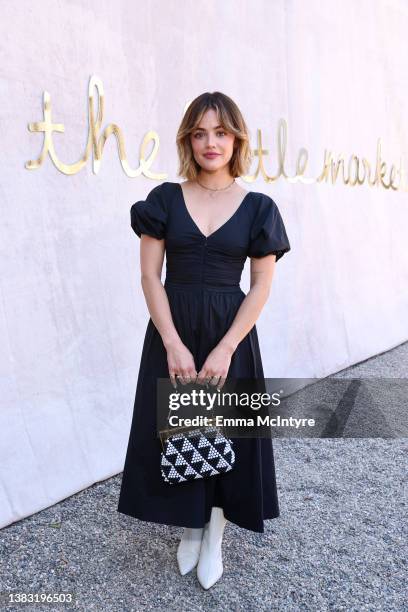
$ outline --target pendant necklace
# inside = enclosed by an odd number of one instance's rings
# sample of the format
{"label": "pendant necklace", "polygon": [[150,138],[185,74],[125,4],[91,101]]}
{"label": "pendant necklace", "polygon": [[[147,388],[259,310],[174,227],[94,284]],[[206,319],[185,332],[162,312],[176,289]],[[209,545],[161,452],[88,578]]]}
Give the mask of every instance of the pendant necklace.
{"label": "pendant necklace", "polygon": [[230,189],[231,187],[235,182],[235,177],[232,182],[226,187],[222,188],[212,188],[202,185],[196,178],[196,181],[200,186],[208,191],[211,198],[215,197],[217,192],[222,191],[224,191]]}

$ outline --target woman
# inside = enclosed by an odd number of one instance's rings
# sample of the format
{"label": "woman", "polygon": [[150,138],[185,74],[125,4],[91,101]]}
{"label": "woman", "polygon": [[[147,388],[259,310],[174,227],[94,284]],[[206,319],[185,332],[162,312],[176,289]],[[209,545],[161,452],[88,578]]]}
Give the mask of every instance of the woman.
{"label": "woman", "polygon": [[[156,378],[170,378],[172,384],[205,383],[221,388],[227,378],[260,378],[264,376],[255,323],[269,295],[275,262],[291,249],[276,202],[263,193],[246,191],[234,180],[248,171],[252,158],[248,130],[240,111],[231,98],[219,92],[201,94],[187,108],[177,135],[177,144],[180,162],[179,175],[188,179],[182,183],[166,182],[152,188],[145,201],[136,202],[131,208],[131,227],[141,239],[141,282],[150,315],[143,346],[131,428],[118,507],[118,511],[142,520],[185,527],[176,555],[182,576],[197,565],[197,576],[201,585],[207,589],[221,577],[223,570],[221,549],[223,533],[227,521],[256,532],[264,532],[263,520],[279,516],[272,442],[270,438],[243,438],[234,440],[235,464],[231,471],[214,476],[170,485],[163,480],[159,467],[161,446],[156,427]],[[251,258],[251,288],[246,296],[238,284],[247,255]],[[166,276],[164,287],[160,280],[165,249],[166,253]]]}

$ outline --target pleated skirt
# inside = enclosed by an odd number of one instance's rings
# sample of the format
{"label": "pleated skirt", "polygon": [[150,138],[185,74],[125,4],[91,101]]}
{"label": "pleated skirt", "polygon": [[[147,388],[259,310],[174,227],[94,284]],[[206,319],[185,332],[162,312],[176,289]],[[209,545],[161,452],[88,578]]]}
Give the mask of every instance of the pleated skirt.
{"label": "pleated skirt", "polygon": [[[240,527],[260,533],[264,533],[264,520],[279,517],[279,509],[272,438],[233,438],[235,461],[233,469],[227,473],[177,484],[166,483],[161,475],[160,464],[162,446],[157,436],[156,415],[156,390],[157,378],[169,378],[167,354],[160,335],[150,318],[144,340],[136,389],[133,413],[117,510],[121,513],[146,521],[183,527],[202,528],[210,519],[212,506],[223,508],[226,519]],[[240,287],[177,284],[166,281],[165,286],[174,323],[182,341],[193,354],[198,373],[209,353],[228,331],[245,296]],[[256,325],[250,331],[239,344],[232,356],[228,377],[235,378],[264,378]]]}

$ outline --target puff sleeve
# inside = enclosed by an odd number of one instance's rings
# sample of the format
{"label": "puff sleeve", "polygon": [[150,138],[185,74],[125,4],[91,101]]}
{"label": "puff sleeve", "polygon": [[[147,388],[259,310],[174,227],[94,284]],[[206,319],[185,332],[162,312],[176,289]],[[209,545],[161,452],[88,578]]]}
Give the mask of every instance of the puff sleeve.
{"label": "puff sleeve", "polygon": [[130,213],[131,227],[140,239],[142,233],[147,234],[158,239],[164,238],[166,229],[167,215],[166,201],[163,192],[163,183],[154,187],[149,193],[146,199],[135,203],[131,206]]}
{"label": "puff sleeve", "polygon": [[271,254],[275,254],[277,262],[291,247],[286,232],[284,224],[278,208],[275,202],[267,195],[261,194],[261,199],[252,224],[250,235],[250,242],[248,252],[248,257],[262,257]]}

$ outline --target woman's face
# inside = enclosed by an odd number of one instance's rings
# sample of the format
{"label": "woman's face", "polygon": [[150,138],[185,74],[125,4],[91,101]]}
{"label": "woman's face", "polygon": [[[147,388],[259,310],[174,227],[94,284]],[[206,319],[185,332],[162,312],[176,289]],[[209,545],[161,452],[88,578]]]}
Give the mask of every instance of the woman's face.
{"label": "woman's face", "polygon": [[[235,136],[221,127],[215,109],[208,109],[203,116],[199,124],[193,131],[190,136],[193,153],[195,159],[202,169],[209,173],[216,172],[228,166],[233,153]],[[214,156],[207,156],[208,153],[214,153]]]}

